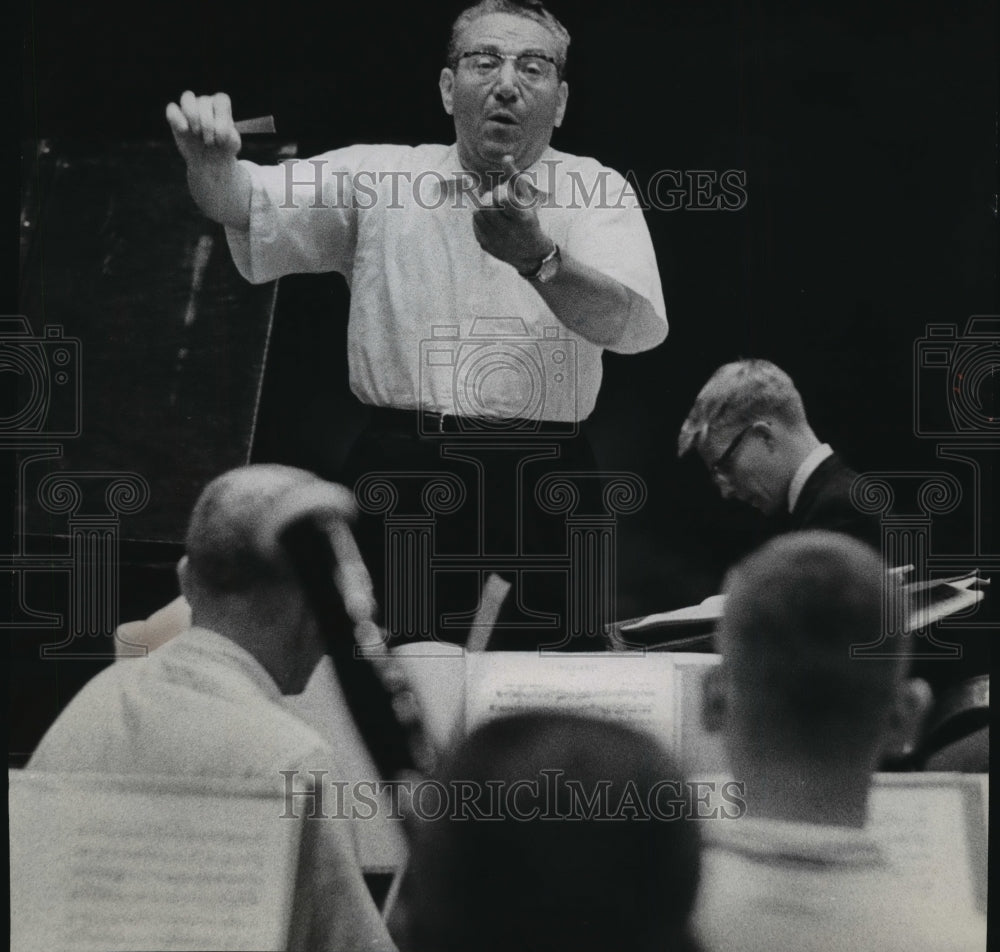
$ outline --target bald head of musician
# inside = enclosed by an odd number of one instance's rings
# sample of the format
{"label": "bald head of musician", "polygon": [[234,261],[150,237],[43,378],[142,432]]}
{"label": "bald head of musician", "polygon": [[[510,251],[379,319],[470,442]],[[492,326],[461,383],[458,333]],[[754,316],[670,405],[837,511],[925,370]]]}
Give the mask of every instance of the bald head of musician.
{"label": "bald head of musician", "polygon": [[837,532],[812,531],[780,535],[732,570],[726,583],[727,599],[717,638],[722,660],[706,681],[703,716],[708,728],[722,731],[733,776],[746,782],[747,808],[758,818],[852,826],[864,826],[871,776],[884,758],[901,755],[912,746],[931,698],[925,682],[908,678],[907,639],[901,634],[885,640],[890,657],[852,656],[852,647],[879,643],[883,630],[883,564],[871,547]]}
{"label": "bald head of musician", "polygon": [[[441,952],[504,952],[527,948],[558,952],[605,952],[617,948],[639,951],[688,949],[688,918],[696,895],[699,871],[698,825],[681,817],[653,818],[617,808],[627,787],[632,791],[631,805],[647,803],[659,783],[679,784],[680,770],[652,738],[627,726],[600,719],[541,710],[500,718],[475,729],[443,763],[436,778],[450,794],[450,808],[443,817],[414,817],[411,863],[390,928],[402,952],[431,949]],[[462,797],[466,819],[457,818]]]}
{"label": "bald head of musician", "polygon": [[228,471],[206,486],[192,512],[186,537],[186,553],[177,566],[181,589],[191,608],[192,625],[218,632],[248,651],[269,673],[283,694],[301,693],[326,647],[299,581],[279,541],[282,531],[294,522],[307,517],[330,531],[338,562],[338,585],[350,610],[362,613],[371,598],[370,582],[348,532],[341,531],[355,514],[353,498],[347,490],[300,469],[277,465],[252,465]]}

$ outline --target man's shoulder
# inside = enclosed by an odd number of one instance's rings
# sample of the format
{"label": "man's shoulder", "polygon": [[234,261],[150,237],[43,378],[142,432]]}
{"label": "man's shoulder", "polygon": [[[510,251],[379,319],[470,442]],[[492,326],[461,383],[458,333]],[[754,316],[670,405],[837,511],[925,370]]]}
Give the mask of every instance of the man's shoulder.
{"label": "man's shoulder", "polygon": [[850,500],[851,487],[858,474],[837,453],[833,453],[821,462],[805,482],[800,497],[800,506],[805,509],[819,505],[824,506],[832,504],[846,505],[853,509]]}
{"label": "man's shoulder", "polygon": [[829,479],[845,480],[850,484],[857,476],[857,472],[849,466],[845,460],[837,452],[833,452],[818,465],[814,474],[818,474]]}
{"label": "man's shoulder", "polygon": [[576,179],[592,180],[605,179],[619,183],[625,183],[625,177],[615,169],[608,166],[595,157],[579,155],[560,151],[549,147],[538,162],[540,166],[553,170],[558,177],[571,177]]}
{"label": "man's shoulder", "polygon": [[710,825],[703,855],[703,877],[694,925],[707,952],[735,948],[753,952],[783,948],[854,952],[912,952],[983,949],[981,918],[974,913],[927,908],[912,891],[912,883],[884,853],[879,841],[868,831],[748,818]]}
{"label": "man's shoulder", "polygon": [[429,143],[414,145],[383,143],[357,143],[329,150],[304,161],[313,162],[321,161],[336,166],[359,170],[366,169],[377,171],[438,169],[446,165],[455,146]]}
{"label": "man's shoulder", "polygon": [[558,196],[558,206],[570,209],[584,209],[596,207],[611,208],[631,208],[637,204],[634,190],[625,176],[593,157],[576,155],[549,148],[537,163],[538,183],[542,190]]}

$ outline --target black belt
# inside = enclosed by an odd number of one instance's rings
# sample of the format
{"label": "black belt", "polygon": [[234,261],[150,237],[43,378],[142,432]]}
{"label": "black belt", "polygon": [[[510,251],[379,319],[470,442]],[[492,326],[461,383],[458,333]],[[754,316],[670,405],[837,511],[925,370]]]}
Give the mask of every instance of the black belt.
{"label": "black belt", "polygon": [[392,429],[430,436],[442,434],[469,435],[526,435],[542,433],[550,435],[574,436],[579,432],[580,424],[572,421],[548,421],[509,417],[490,418],[444,414],[422,410],[409,410],[370,406],[370,425],[384,429]]}

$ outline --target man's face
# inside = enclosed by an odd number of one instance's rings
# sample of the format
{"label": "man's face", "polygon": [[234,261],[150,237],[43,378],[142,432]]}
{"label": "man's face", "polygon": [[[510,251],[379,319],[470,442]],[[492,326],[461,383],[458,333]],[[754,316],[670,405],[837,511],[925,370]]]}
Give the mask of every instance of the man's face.
{"label": "man's face", "polygon": [[[465,168],[481,173],[500,170],[502,157],[512,155],[517,169],[523,169],[536,162],[549,143],[553,128],[561,125],[568,95],[567,83],[559,80],[554,70],[538,82],[520,77],[513,61],[504,60],[497,75],[487,78],[477,75],[471,60],[458,61],[455,69],[444,68],[439,81],[445,111],[454,117],[459,156]],[[498,13],[480,17],[467,26],[461,34],[457,52],[484,51],[509,54],[537,53],[557,59],[559,45],[555,37],[541,24],[517,15]]]}
{"label": "man's face", "polygon": [[749,424],[717,424],[699,445],[698,450],[723,498],[735,498],[756,508],[766,515],[774,515],[787,505],[788,478],[787,470],[768,424],[760,421]]}

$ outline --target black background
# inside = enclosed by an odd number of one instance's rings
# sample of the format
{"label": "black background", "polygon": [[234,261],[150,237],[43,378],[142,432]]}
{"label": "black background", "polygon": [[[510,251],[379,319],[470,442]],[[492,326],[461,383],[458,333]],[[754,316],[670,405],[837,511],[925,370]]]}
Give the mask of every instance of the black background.
{"label": "black background", "polygon": [[[589,429],[603,468],[636,472],[648,482],[649,500],[641,513],[621,521],[620,616],[684,605],[716,591],[725,568],[764,535],[761,517],[719,500],[697,461],[675,459],[676,433],[697,391],[717,365],[740,356],[767,356],[790,373],[803,395],[813,427],[859,470],[949,470],[935,455],[936,442],[914,434],[914,346],[930,322],[963,325],[971,314],[998,314],[996,8],[992,0],[961,0],[957,3],[791,4],[705,0],[650,4],[621,0],[613,4],[554,6],[571,33],[568,116],[552,143],[561,150],[593,156],[644,183],[658,169],[746,170],[749,201],[741,211],[648,211],[672,329],[665,344],[651,353],[623,358],[607,354],[605,385]],[[230,92],[238,118],[273,113],[281,140],[297,143],[300,156],[355,142],[451,142],[454,135],[436,90],[449,24],[463,4],[275,4],[265,10],[239,3],[75,3],[42,0],[22,8],[11,84],[21,91],[20,148],[29,155],[41,139],[97,150],[115,142],[168,140],[163,108],[184,90]],[[335,469],[358,422],[347,390],[343,338],[347,293],[336,275],[283,279],[254,455]],[[963,507],[935,528],[935,546],[963,552],[976,514]],[[158,607],[169,584],[125,595],[132,618]],[[948,389],[939,380],[917,391],[921,399],[945,404]],[[4,310],[16,313],[17,294],[9,287]],[[984,527],[987,551],[993,551],[991,517]]]}

